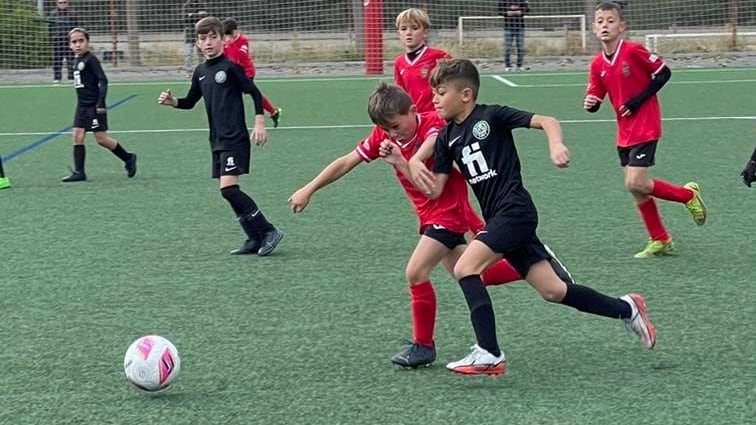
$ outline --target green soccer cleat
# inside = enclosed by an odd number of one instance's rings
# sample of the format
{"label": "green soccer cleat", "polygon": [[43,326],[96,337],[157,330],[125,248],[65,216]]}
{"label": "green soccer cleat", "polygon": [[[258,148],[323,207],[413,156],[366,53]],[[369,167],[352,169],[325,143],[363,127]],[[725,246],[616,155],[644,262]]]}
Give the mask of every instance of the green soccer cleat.
{"label": "green soccer cleat", "polygon": [[643,259],[658,256],[670,255],[674,250],[674,244],[671,238],[666,241],[649,240],[645,248],[641,251],[634,255],[635,258],[639,258]]}
{"label": "green soccer cleat", "polygon": [[701,226],[705,224],[707,216],[707,211],[701,195],[699,185],[695,182],[689,182],[684,185],[684,187],[692,191],[694,194],[693,198],[685,204],[685,206],[692,216],[695,223],[699,226]]}
{"label": "green soccer cleat", "polygon": [[0,189],[6,189],[11,187],[9,178],[7,177],[3,177],[1,178],[0,179]]}
{"label": "green soccer cleat", "polygon": [[274,126],[274,128],[278,128],[280,119],[282,112],[282,108],[276,108],[276,109],[275,113],[270,115],[271,120],[272,119]]}

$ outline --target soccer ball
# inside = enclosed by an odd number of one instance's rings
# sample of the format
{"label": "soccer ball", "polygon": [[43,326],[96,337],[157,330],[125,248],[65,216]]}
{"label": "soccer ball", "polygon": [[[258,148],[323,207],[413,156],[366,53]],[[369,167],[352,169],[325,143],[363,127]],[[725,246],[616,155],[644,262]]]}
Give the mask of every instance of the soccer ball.
{"label": "soccer ball", "polygon": [[176,347],[168,340],[158,335],[148,335],[135,340],[127,349],[124,360],[124,370],[127,380],[136,387],[142,390],[152,392],[167,388],[179,374],[180,366],[180,359]]}

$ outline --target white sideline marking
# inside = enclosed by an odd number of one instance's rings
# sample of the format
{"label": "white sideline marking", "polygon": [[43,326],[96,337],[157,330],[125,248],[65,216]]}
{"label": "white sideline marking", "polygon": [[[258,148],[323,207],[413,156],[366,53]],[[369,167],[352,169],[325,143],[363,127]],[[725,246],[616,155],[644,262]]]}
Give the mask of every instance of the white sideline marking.
{"label": "white sideline marking", "polygon": [[508,86],[513,87],[518,87],[518,85],[511,81],[498,75],[492,75],[492,79],[493,78],[499,81]]}
{"label": "white sideline marking", "polygon": [[[175,129],[150,129],[128,130],[108,130],[108,133],[117,134],[137,134],[160,133],[179,133],[208,132],[208,128],[177,128]],[[293,126],[281,127],[274,129],[268,129],[268,131],[275,132],[289,130],[316,130],[335,129],[372,128],[373,126],[369,124],[348,124],[346,125],[325,125],[303,126]],[[705,117],[675,117],[663,118],[662,121],[705,121],[746,120],[756,120],[756,116],[709,116]],[[570,119],[558,120],[563,124],[583,124],[606,123],[614,123],[615,119]],[[27,136],[45,136],[50,134],[50,132],[9,132],[7,133],[0,133],[0,137]],[[71,134],[69,131],[61,134]]]}

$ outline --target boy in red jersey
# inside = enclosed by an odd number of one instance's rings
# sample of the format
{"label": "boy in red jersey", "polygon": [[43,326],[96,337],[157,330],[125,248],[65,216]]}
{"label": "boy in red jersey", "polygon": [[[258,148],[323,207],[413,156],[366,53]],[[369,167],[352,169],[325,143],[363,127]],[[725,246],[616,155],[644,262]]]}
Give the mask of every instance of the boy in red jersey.
{"label": "boy in red jersey", "polygon": [[[467,231],[480,229],[483,224],[479,218],[472,224],[463,212],[469,205],[466,184],[461,174],[456,169],[450,173],[449,183],[436,199],[429,199],[411,184],[407,176],[407,161],[421,145],[428,143],[433,144],[438,133],[445,123],[435,112],[418,113],[407,93],[399,87],[381,84],[370,97],[368,110],[372,121],[376,124],[368,137],[363,140],[352,150],[330,163],[312,180],[293,194],[288,201],[293,213],[300,213],[306,208],[315,192],[343,177],[360,164],[370,162],[382,157],[395,168],[396,177],[412,204],[419,221],[420,239],[406,266],[406,276],[409,288],[413,335],[413,341],[391,359],[395,365],[413,368],[430,365],[436,358],[435,346],[433,337],[436,308],[435,292],[429,278],[433,269],[441,262],[451,275],[457,259],[462,255],[466,246],[464,235]],[[486,285],[501,284],[521,279],[519,275],[505,260],[494,264],[483,273],[482,279]],[[569,275],[556,260],[551,266],[568,279]]]}
{"label": "boy in red jersey", "polygon": [[654,165],[656,147],[661,134],[661,112],[656,94],[670,78],[671,72],[659,56],[649,53],[642,45],[621,39],[626,26],[620,6],[616,3],[604,2],[596,6],[592,32],[601,40],[602,50],[595,56],[590,65],[584,107],[588,112],[597,112],[604,97],[608,94],[617,118],[617,149],[624,172],[625,187],[635,197],[636,205],[649,236],[649,241],[643,250],[635,254],[635,258],[647,258],[671,253],[674,248],[671,236],[667,233],[656,206],[654,198],[683,203],[699,226],[705,223],[707,215],[698,184],[692,181],[681,187],[659,179],[649,179],[646,169]]}
{"label": "boy in red jersey", "polygon": [[[224,33],[224,54],[243,69],[246,76],[253,81],[256,72],[249,47],[249,41],[241,32],[238,28],[238,23],[233,19],[230,18],[223,21]],[[263,95],[263,108],[270,116],[273,122],[274,128],[278,127],[282,109],[274,106],[267,97]]]}
{"label": "boy in red jersey", "polygon": [[396,25],[398,36],[405,49],[405,53],[397,56],[394,62],[394,83],[406,91],[416,106],[418,113],[434,111],[432,100],[432,92],[428,81],[431,72],[439,60],[451,57],[445,51],[427,46],[426,42],[430,25],[430,20],[428,16],[422,9],[412,8],[403,11],[396,17]]}

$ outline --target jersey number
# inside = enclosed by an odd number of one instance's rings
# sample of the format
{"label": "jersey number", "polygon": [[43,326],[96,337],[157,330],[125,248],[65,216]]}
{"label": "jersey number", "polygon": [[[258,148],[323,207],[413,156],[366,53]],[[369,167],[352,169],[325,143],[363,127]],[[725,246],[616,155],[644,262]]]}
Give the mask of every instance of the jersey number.
{"label": "jersey number", "polygon": [[73,76],[75,88],[83,88],[84,86],[81,81],[81,76],[80,71],[76,70],[75,70],[73,74]]}
{"label": "jersey number", "polygon": [[478,141],[462,148],[462,162],[466,165],[469,176],[472,178],[485,173],[489,172],[489,168],[481,150]]}

